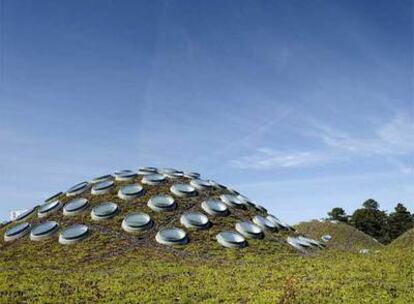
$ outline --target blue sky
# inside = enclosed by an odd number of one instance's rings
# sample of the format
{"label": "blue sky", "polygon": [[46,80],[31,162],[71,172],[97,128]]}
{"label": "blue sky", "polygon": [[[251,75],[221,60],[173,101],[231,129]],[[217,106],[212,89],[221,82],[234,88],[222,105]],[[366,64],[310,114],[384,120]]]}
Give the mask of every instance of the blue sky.
{"label": "blue sky", "polygon": [[351,212],[369,197],[375,198],[384,209],[390,210],[399,201],[414,209],[413,1],[86,1],[20,1],[2,0],[0,10],[0,218],[6,218],[9,211],[32,206],[57,191],[65,190],[73,184],[118,169],[135,169],[141,166],[173,167],[198,171],[204,176],[234,187],[265,206],[276,215],[291,223],[325,216],[328,210],[338,205]]}

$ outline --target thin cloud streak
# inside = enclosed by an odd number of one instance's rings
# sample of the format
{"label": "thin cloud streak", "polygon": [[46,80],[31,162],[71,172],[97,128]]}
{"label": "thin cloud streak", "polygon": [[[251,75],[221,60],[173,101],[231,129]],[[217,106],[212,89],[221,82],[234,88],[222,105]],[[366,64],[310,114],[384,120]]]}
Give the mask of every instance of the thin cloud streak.
{"label": "thin cloud streak", "polygon": [[390,120],[372,130],[372,136],[368,137],[359,137],[341,130],[333,128],[316,120],[312,120],[310,124],[311,130],[307,129],[305,136],[316,138],[321,142],[322,146],[319,150],[312,150],[285,152],[267,147],[261,147],[256,149],[251,153],[229,161],[228,165],[235,168],[244,169],[267,170],[281,168],[292,168],[314,166],[319,166],[334,161],[379,155],[386,157],[387,161],[394,164],[406,173],[412,172],[412,166],[394,158],[400,156],[409,155],[414,152],[414,124],[408,115],[398,113]]}

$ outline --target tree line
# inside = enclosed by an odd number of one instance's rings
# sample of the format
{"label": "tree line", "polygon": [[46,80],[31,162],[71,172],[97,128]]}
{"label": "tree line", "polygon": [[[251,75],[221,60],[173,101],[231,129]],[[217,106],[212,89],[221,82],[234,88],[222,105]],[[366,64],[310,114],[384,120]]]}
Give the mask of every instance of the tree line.
{"label": "tree line", "polygon": [[380,206],[378,202],[373,199],[368,199],[362,204],[362,208],[356,209],[351,215],[347,215],[344,209],[340,207],[336,207],[328,212],[328,219],[337,221],[351,225],[356,228],[371,236],[383,244],[388,244],[406,231],[414,227],[414,216],[402,203],[398,203],[395,207],[393,212],[388,213],[384,210],[380,210]]}

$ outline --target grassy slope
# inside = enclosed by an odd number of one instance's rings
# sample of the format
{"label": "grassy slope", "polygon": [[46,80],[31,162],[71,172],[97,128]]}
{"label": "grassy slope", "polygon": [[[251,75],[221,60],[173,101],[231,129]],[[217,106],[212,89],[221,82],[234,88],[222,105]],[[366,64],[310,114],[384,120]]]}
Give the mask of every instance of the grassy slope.
{"label": "grassy slope", "polygon": [[392,242],[389,246],[393,248],[406,249],[414,250],[414,228],[411,229],[407,231]]}
{"label": "grassy slope", "polygon": [[[409,251],[387,250],[367,255],[331,250],[320,251],[306,256],[300,255],[283,243],[284,235],[275,234],[266,236],[264,240],[250,241],[249,246],[242,250],[231,250],[220,247],[213,238],[219,230],[232,228],[237,218],[247,218],[251,216],[251,210],[236,212],[229,218],[213,219],[214,225],[208,230],[190,233],[191,242],[186,246],[174,248],[158,245],[153,240],[155,231],[136,236],[127,235],[120,228],[120,223],[124,215],[131,210],[144,210],[152,215],[158,224],[163,226],[178,225],[178,213],[163,215],[152,213],[143,205],[156,188],[146,187],[146,196],[134,202],[125,203],[112,197],[90,197],[93,205],[105,199],[116,200],[123,211],[113,220],[97,224],[90,221],[88,213],[76,219],[58,215],[51,216],[64,226],[74,222],[85,222],[91,226],[93,233],[87,241],[71,246],[58,245],[56,238],[41,242],[31,242],[26,238],[10,244],[0,243],[0,303],[87,303],[105,302],[110,303],[191,303],[195,302],[218,303],[327,303],[414,303],[413,253]],[[179,200],[180,211],[199,208],[191,199]],[[168,184],[162,191],[167,191]]]}
{"label": "grassy slope", "polygon": [[329,222],[320,222],[315,220],[308,222],[303,222],[295,226],[298,232],[306,234],[316,239],[320,239],[324,235],[328,234],[332,236],[332,240],[327,243],[327,247],[335,249],[342,250],[358,251],[363,248],[374,249],[378,249],[384,247],[371,237],[364,233],[349,225],[340,223],[336,224]]}

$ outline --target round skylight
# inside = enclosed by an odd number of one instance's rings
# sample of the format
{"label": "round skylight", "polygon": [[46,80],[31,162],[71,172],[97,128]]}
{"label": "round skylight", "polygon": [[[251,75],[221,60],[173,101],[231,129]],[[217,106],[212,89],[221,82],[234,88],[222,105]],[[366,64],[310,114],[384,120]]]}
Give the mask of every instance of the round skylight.
{"label": "round skylight", "polygon": [[78,224],[74,224],[74,225],[68,227],[63,230],[59,236],[59,243],[67,245],[75,243],[80,241],[86,238],[89,234],[89,228],[85,225]]}
{"label": "round skylight", "polygon": [[257,205],[250,200],[250,199],[243,195],[240,194],[235,197],[243,203],[243,204],[249,206],[254,207]]}
{"label": "round skylight", "polygon": [[238,232],[242,235],[247,238],[256,238],[260,239],[264,237],[264,233],[260,227],[250,222],[244,221],[242,222],[238,222],[235,227],[237,231]]}
{"label": "round skylight", "polygon": [[196,172],[184,172],[184,176],[191,178],[192,178],[196,179],[200,177],[200,174]]}
{"label": "round skylight", "polygon": [[64,206],[63,210],[63,214],[67,216],[76,215],[81,213],[85,210],[88,205],[88,200],[85,198],[78,198],[69,202]]}
{"label": "round skylight", "polygon": [[197,189],[201,190],[205,190],[210,188],[212,187],[211,183],[205,180],[199,179],[193,179],[190,181],[190,185],[191,185]]}
{"label": "round skylight", "polygon": [[209,214],[215,216],[227,216],[229,213],[228,207],[222,202],[218,200],[214,199],[209,199],[207,200],[202,202],[201,206],[204,211]]}
{"label": "round skylight", "polygon": [[320,238],[325,242],[329,242],[328,241],[332,240],[332,236],[330,235],[325,235]]}
{"label": "round skylight", "polygon": [[173,210],[176,208],[176,204],[174,198],[170,196],[166,195],[158,195],[150,198],[147,205],[153,210],[158,212],[169,211]]}
{"label": "round skylight", "polygon": [[298,239],[302,241],[306,242],[312,246],[320,248],[324,247],[323,246],[320,242],[317,241],[306,237],[300,236],[298,236]]}
{"label": "round skylight", "polygon": [[177,228],[164,228],[159,231],[156,235],[156,241],[159,243],[166,245],[180,245],[185,244],[188,242],[188,238],[186,233],[183,229]]}
{"label": "round skylight", "polygon": [[139,184],[129,184],[131,185],[127,185],[120,188],[118,192],[118,197],[124,200],[127,200],[134,199],[134,198],[142,196],[144,194],[144,190],[142,186]]}
{"label": "round skylight", "polygon": [[96,184],[107,180],[112,180],[114,177],[112,175],[108,174],[109,175],[105,175],[94,178],[91,182],[92,184]]}
{"label": "round skylight", "polygon": [[180,218],[180,223],[187,228],[191,228],[200,229],[208,228],[210,224],[208,217],[200,212],[188,212],[183,214]]}
{"label": "round skylight", "polygon": [[66,195],[69,196],[74,196],[82,193],[88,189],[89,185],[89,183],[87,182],[84,182],[77,184],[73,186],[66,191]]}
{"label": "round skylight", "polygon": [[117,174],[115,174],[115,179],[118,181],[127,181],[131,180],[137,176],[137,173],[129,170],[125,170],[125,171],[120,172]]}
{"label": "round skylight", "polygon": [[162,174],[168,175],[168,176],[172,177],[177,176],[175,175],[181,171],[178,171],[178,170],[171,168],[161,168],[163,169],[159,169],[158,172]]}
{"label": "round skylight", "polygon": [[146,175],[142,178],[142,182],[143,184],[154,185],[158,185],[166,181],[166,176],[161,174],[153,173],[150,174]]}
{"label": "round skylight", "polygon": [[257,203],[254,203],[254,208],[259,211],[265,213],[267,213],[267,209],[261,205]]}
{"label": "round skylight", "polygon": [[267,219],[259,215],[257,215],[253,217],[253,223],[257,225],[263,229],[266,230],[276,231],[278,226]]}
{"label": "round skylight", "polygon": [[297,243],[301,246],[305,248],[309,248],[313,246],[308,240],[298,237],[295,238],[296,243]]}
{"label": "round skylight", "polygon": [[56,233],[59,227],[58,223],[54,221],[47,221],[37,225],[31,229],[30,238],[33,241],[38,241],[46,239],[50,237],[55,233]]}
{"label": "round skylight", "polygon": [[289,228],[290,227],[275,216],[270,214],[266,217],[267,220],[271,222],[275,225],[276,225],[278,229],[283,230],[288,230]]}
{"label": "round skylight", "polygon": [[43,202],[47,203],[53,201],[54,201],[63,194],[63,192],[59,192],[55,194],[44,200],[46,201]]}
{"label": "round skylight", "polygon": [[122,169],[124,170],[116,170],[114,173],[115,176],[123,174],[134,173],[134,171],[126,169]]}
{"label": "round skylight", "polygon": [[115,203],[111,202],[107,202],[98,205],[92,209],[91,214],[92,219],[96,221],[104,220],[107,219],[111,218],[116,215],[118,211],[118,207]]}
{"label": "round skylight", "polygon": [[98,195],[107,193],[111,191],[111,189],[114,185],[114,181],[110,180],[105,180],[98,183],[97,183],[92,187],[91,192],[92,195]]}
{"label": "round skylight", "polygon": [[30,230],[30,224],[25,222],[16,225],[7,230],[4,235],[4,239],[6,242],[15,240],[20,238],[26,235]]}
{"label": "round skylight", "polygon": [[220,199],[227,205],[231,207],[234,207],[239,208],[243,207],[243,203],[236,197],[238,196],[227,194],[222,194],[224,195],[220,195]]}
{"label": "round skylight", "polygon": [[300,244],[296,238],[292,237],[287,237],[287,243],[296,249],[302,252],[305,252],[305,248]]}
{"label": "round skylight", "polygon": [[216,235],[217,240],[222,246],[230,248],[242,248],[246,246],[247,244],[244,237],[241,235],[235,232],[229,231],[224,231]]}
{"label": "round skylight", "polygon": [[60,201],[52,201],[54,202],[46,203],[39,207],[38,212],[38,217],[44,217],[56,211],[62,207],[62,205]]}
{"label": "round skylight", "polygon": [[122,228],[126,231],[130,233],[134,233],[148,229],[152,227],[153,226],[153,222],[148,214],[140,212],[135,212],[128,214],[124,219],[122,223]]}
{"label": "round skylight", "polygon": [[16,220],[14,221],[21,221],[26,219],[32,215],[37,209],[37,207],[35,207],[30,209],[29,209],[22,213],[14,219]]}
{"label": "round skylight", "polygon": [[171,186],[170,190],[174,195],[182,197],[186,197],[195,196],[197,193],[195,187],[192,186],[188,184],[173,184],[175,185]]}

